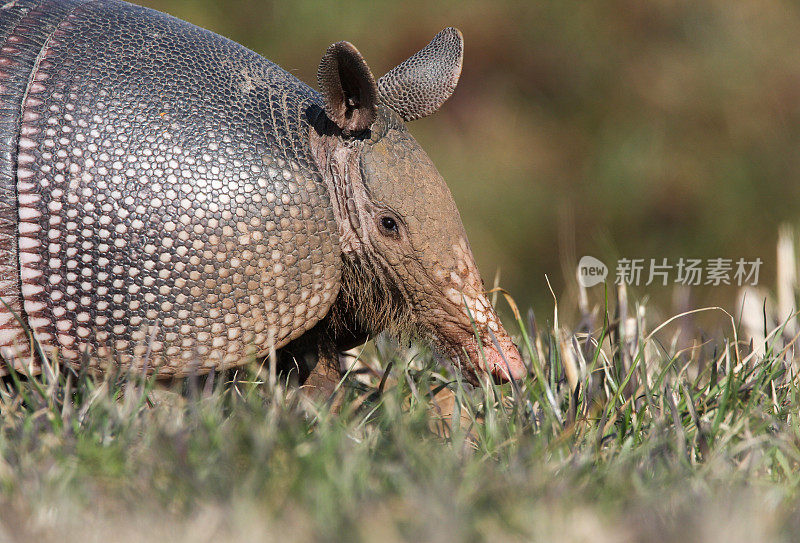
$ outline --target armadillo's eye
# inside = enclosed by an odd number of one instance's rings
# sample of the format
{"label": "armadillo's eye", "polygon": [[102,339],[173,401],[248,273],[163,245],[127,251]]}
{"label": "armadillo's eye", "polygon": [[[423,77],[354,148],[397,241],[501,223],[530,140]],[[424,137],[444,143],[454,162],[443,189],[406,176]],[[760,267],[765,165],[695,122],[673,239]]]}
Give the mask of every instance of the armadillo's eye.
{"label": "armadillo's eye", "polygon": [[392,216],[384,215],[379,220],[381,232],[385,235],[392,236],[396,236],[399,232],[399,228],[396,220]]}

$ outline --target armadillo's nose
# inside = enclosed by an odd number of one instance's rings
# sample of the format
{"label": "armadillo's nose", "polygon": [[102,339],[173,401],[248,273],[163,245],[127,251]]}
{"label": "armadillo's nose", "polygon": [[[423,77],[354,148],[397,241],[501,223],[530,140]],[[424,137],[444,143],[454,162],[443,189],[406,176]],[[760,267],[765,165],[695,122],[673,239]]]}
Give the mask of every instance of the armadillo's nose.
{"label": "armadillo's nose", "polygon": [[527,370],[520,353],[518,349],[506,334],[501,334],[495,338],[501,350],[499,352],[493,341],[484,342],[484,354],[486,358],[487,370],[498,380],[502,382],[521,379],[527,374]]}

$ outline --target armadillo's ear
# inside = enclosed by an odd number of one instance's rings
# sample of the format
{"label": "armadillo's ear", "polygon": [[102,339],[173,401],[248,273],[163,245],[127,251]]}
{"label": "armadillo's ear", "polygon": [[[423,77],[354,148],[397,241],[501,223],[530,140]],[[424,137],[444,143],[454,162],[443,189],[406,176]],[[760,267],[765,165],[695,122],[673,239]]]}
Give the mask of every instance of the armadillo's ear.
{"label": "armadillo's ear", "polygon": [[373,75],[360,53],[351,43],[345,41],[330,45],[320,63],[317,76],[320,90],[324,98],[326,115],[342,130],[347,133],[359,132],[371,126],[377,115],[378,90]]}
{"label": "armadillo's ear", "polygon": [[455,89],[461,72],[463,59],[463,36],[458,29],[450,27],[439,32],[428,45],[381,77],[378,82],[381,102],[395,111],[406,121],[412,121],[432,114],[448,99]]}

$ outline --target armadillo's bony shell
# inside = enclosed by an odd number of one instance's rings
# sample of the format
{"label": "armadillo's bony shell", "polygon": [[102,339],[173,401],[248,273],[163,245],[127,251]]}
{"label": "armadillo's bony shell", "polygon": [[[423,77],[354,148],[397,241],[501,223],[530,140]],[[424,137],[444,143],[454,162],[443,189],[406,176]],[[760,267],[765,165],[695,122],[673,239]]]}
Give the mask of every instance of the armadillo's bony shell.
{"label": "armadillo's bony shell", "polygon": [[[125,366],[151,350],[150,364],[171,375],[229,366],[243,362],[248,351],[264,352],[304,333],[327,313],[338,291],[341,269],[336,228],[327,192],[307,150],[307,110],[319,100],[312,90],[275,65],[232,41],[160,13],[114,0],[16,0],[1,5],[0,18],[0,297],[28,324],[46,351],[58,350],[66,359],[77,361],[83,349],[99,359],[113,353]],[[0,351],[20,365],[30,353],[23,327],[4,305],[0,309]]]}

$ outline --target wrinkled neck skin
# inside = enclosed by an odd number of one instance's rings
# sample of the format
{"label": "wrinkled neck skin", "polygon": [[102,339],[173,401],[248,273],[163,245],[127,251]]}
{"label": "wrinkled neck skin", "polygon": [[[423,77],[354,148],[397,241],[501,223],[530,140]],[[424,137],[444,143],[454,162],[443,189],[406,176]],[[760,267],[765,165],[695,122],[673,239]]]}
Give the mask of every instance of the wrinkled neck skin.
{"label": "wrinkled neck skin", "polygon": [[[401,339],[421,339],[455,360],[468,380],[476,384],[479,374],[488,371],[503,380],[524,375],[525,369],[518,351],[500,323],[493,308],[483,293],[483,286],[451,196],[429,159],[413,140],[404,130],[389,131],[387,137],[367,131],[360,136],[346,137],[322,114],[311,125],[309,137],[313,156],[328,188],[337,224],[344,265],[341,291],[331,313],[332,324],[345,332],[357,329],[371,336],[387,329]],[[389,240],[376,229],[376,219],[384,210],[391,210],[405,222],[401,240]],[[484,348],[479,346],[475,336],[476,329]],[[491,345],[497,341],[499,350]]]}
{"label": "wrinkled neck skin", "polygon": [[393,269],[380,259],[376,253],[370,250],[370,231],[361,225],[371,219],[371,198],[361,175],[360,156],[365,144],[364,138],[343,138],[339,129],[321,115],[309,129],[312,152],[329,192],[337,225],[343,261],[342,282],[339,295],[332,309],[331,322],[334,332],[352,335],[355,331],[372,336],[387,330],[404,339],[421,336],[413,312],[413,298]]}

